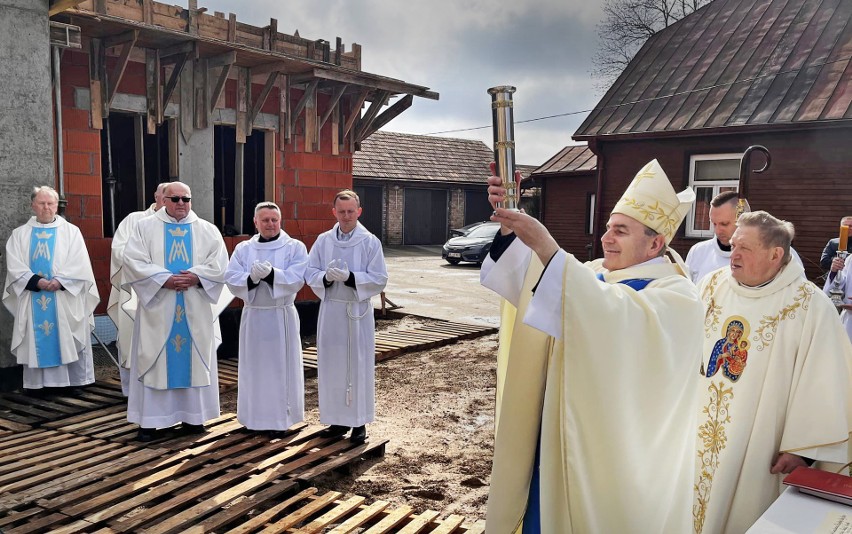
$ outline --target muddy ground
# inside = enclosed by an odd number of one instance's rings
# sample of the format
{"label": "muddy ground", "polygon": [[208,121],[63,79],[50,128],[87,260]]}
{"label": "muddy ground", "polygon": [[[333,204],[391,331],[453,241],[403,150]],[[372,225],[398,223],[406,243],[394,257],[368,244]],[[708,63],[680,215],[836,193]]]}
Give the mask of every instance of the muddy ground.
{"label": "muddy ground", "polygon": [[[497,347],[496,334],[433,349],[406,354],[378,363],[376,367],[376,421],[367,427],[369,440],[388,439],[385,456],[363,462],[348,473],[338,472],[318,478],[314,484],[322,489],[340,491],[347,495],[356,494],[401,505],[406,504],[420,512],[428,509],[462,515],[471,520],[484,518],[492,456],[493,439],[496,354]],[[306,423],[319,424],[316,377],[306,379]],[[378,321],[378,330],[408,328],[430,322],[422,318],[410,316],[400,320]],[[222,412],[236,412],[236,391],[221,396]]]}

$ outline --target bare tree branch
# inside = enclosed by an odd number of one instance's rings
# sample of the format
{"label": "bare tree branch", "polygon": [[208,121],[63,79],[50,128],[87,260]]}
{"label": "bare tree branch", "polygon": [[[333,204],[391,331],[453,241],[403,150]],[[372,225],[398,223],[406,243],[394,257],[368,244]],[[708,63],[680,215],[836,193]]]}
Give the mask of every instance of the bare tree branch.
{"label": "bare tree branch", "polygon": [[667,27],[711,1],[712,0],[606,0],[603,7],[604,17],[597,27],[599,47],[593,58],[594,64],[592,75],[596,80],[596,86],[601,90],[607,89],[623,71],[644,43],[657,32]]}

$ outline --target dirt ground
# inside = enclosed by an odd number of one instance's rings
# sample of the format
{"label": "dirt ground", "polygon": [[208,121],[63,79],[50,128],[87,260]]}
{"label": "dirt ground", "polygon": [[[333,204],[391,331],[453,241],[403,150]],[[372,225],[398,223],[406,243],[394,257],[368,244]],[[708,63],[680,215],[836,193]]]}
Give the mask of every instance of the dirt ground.
{"label": "dirt ground", "polygon": [[[407,504],[419,512],[429,509],[462,515],[471,520],[484,518],[493,447],[494,401],[496,382],[496,334],[433,349],[405,354],[376,365],[376,421],[367,427],[370,440],[388,439],[385,456],[368,460],[353,468],[349,473],[335,473],[318,478],[314,484],[323,489],[366,496],[373,500],[384,500],[399,505]],[[306,380],[306,423],[319,424],[316,377]],[[377,331],[410,328],[430,321],[424,318],[409,316],[402,319],[377,321]],[[236,412],[236,391],[221,396],[222,412]]]}

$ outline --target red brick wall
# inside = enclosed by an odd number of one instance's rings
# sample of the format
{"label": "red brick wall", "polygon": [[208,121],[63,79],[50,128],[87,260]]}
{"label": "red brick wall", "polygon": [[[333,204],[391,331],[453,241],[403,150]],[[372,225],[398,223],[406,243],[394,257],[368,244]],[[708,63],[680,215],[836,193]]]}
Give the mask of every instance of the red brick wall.
{"label": "red brick wall", "polygon": [[91,127],[89,110],[74,108],[74,87],[89,87],[88,69],[88,54],[67,49],[63,55],[61,80],[65,194],[67,201],[65,216],[72,223],[79,227],[85,239],[101,298],[96,314],[105,313],[110,288],[109,277],[110,249],[111,239],[104,239],[103,230],[100,131]]}
{"label": "red brick wall", "polygon": [[[109,293],[110,239],[103,236],[102,192],[100,130],[91,128],[89,110],[74,108],[74,88],[89,88],[88,53],[68,50],[62,57],[63,132],[66,196],[68,200],[66,215],[69,221],[80,227],[86,240],[102,301],[95,313],[104,313]],[[331,228],[335,221],[331,212],[333,198],[339,190],[352,187],[352,157],[346,145],[337,156],[332,154],[332,124],[329,120],[320,132],[320,150],[305,153],[304,122],[299,120],[290,142],[284,151],[276,150],[275,189],[266,194],[281,206],[285,229],[292,237],[302,240],[309,250],[319,234]],[[129,62],[118,92],[145,95],[145,66],[141,63]],[[236,104],[236,81],[228,80],[225,90],[225,106],[233,109]],[[279,98],[277,87],[270,94],[262,109],[264,113],[277,114]],[[225,239],[230,254],[237,243],[250,236],[239,236]],[[297,300],[317,300],[313,292],[306,288],[297,295]],[[322,115],[328,105],[328,96],[320,95],[318,99],[318,115]],[[301,97],[302,91],[294,88],[290,96],[294,105]],[[252,93],[255,98],[262,89],[264,83],[253,83]],[[107,69],[111,72],[116,58],[107,57]]]}

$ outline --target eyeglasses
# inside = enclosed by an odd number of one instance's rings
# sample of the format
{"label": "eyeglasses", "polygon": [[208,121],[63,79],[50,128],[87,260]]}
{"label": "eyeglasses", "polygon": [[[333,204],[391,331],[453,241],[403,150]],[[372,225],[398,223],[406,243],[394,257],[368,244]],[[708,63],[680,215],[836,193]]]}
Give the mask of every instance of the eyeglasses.
{"label": "eyeglasses", "polygon": [[164,197],[174,203],[178,203],[179,201],[183,201],[184,203],[188,203],[191,201],[191,197],[185,196],[170,196],[168,197]]}

